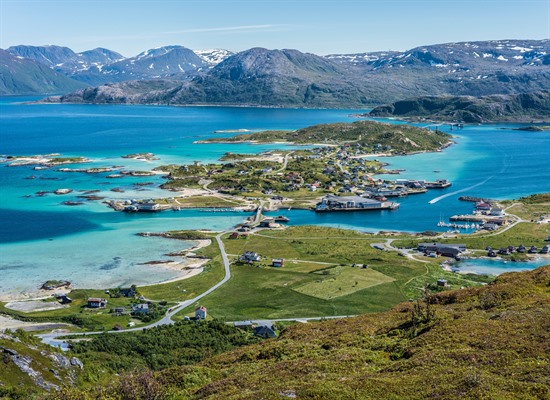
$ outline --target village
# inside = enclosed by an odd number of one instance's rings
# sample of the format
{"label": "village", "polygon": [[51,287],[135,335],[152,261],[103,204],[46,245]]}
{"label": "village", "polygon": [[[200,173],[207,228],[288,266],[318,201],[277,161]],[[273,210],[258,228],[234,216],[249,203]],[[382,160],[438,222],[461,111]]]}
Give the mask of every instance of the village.
{"label": "village", "polygon": [[[203,165],[199,162],[181,166],[169,165],[156,168],[156,172],[164,172],[167,182],[160,187],[175,192],[183,190],[195,190],[194,195],[180,197],[174,196],[161,199],[135,200],[111,200],[106,203],[116,211],[135,212],[178,211],[182,208],[199,207],[224,208],[224,202],[220,201],[210,206],[201,202],[206,196],[215,196],[220,199],[234,200],[233,210],[254,210],[254,200],[268,199],[271,208],[288,207],[310,209],[317,211],[329,211],[383,209],[395,209],[399,207],[398,203],[386,201],[388,197],[404,197],[410,195],[426,193],[430,189],[443,189],[452,185],[446,178],[433,181],[404,179],[386,180],[373,178],[375,174],[400,172],[384,170],[385,164],[376,159],[372,160],[361,155],[366,150],[358,144],[345,144],[338,146],[326,146],[303,150],[280,152],[268,152],[252,157],[228,153],[223,159],[238,159],[224,163]],[[335,196],[356,196],[353,201],[343,198],[339,199]],[[387,146],[380,149],[387,151],[392,149]]]}

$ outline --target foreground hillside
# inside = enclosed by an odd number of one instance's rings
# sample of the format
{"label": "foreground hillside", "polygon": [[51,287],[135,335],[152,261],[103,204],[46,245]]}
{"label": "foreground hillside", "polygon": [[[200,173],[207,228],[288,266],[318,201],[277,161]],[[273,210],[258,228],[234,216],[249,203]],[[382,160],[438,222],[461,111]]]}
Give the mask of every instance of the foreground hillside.
{"label": "foreground hillside", "polygon": [[462,121],[472,123],[503,121],[530,121],[534,119],[546,119],[550,117],[550,91],[540,91],[540,92],[512,95],[502,95],[484,96],[479,98],[468,96],[431,96],[419,97],[395,102],[391,104],[377,107],[367,115],[377,117],[418,117],[449,121]]}
{"label": "foreground hillside", "polygon": [[457,399],[548,399],[550,395],[550,265],[530,272],[503,274],[493,284],[480,288],[442,292],[415,303],[404,303],[389,312],[365,315],[355,318],[307,324],[288,328],[280,337],[214,357],[198,365],[172,368],[154,374],[141,371],[115,379],[108,386],[57,393],[48,398],[61,399],[135,399],[139,398],[206,399],[275,399],[288,398],[311,399]]}

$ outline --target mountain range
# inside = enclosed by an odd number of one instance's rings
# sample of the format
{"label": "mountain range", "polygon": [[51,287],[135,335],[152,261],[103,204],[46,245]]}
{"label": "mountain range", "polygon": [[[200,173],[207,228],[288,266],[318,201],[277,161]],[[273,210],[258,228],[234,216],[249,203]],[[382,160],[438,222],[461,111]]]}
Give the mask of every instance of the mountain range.
{"label": "mountain range", "polygon": [[36,62],[30,59],[20,56],[16,56],[4,50],[0,49],[0,95],[27,94],[52,93],[59,92],[70,92],[86,86],[86,84],[82,83],[58,73],[45,64]]}
{"label": "mountain range", "polygon": [[[322,107],[361,107],[389,103],[411,97],[441,95],[463,95],[478,96],[500,94],[513,94],[539,91],[550,87],[550,40],[501,40],[495,41],[451,43],[418,47],[404,52],[393,51],[320,56],[293,50],[273,50],[254,48],[235,54],[225,50],[193,51],[182,46],[168,46],[146,51],[134,57],[127,58],[103,48],[77,54],[65,47],[53,46],[14,46],[1,53],[2,65],[7,54],[24,58],[48,67],[58,74],[94,87],[81,90],[48,101],[130,103],[252,105],[261,106]],[[23,93],[14,89],[10,92],[3,89],[2,94]],[[33,93],[49,93],[51,89],[37,90]],[[65,89],[59,88],[58,93],[68,93]],[[2,74],[3,81],[10,78]]]}

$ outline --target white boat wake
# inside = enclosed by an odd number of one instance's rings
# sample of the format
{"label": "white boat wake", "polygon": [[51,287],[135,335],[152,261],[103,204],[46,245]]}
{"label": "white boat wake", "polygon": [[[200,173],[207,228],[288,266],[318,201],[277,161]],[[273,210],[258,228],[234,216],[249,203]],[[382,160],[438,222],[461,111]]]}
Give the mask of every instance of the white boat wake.
{"label": "white boat wake", "polygon": [[430,204],[434,204],[443,199],[450,196],[472,189],[484,184],[491,179],[494,175],[489,177],[483,181],[476,184],[472,186],[456,191],[437,197],[433,199],[428,202]]}

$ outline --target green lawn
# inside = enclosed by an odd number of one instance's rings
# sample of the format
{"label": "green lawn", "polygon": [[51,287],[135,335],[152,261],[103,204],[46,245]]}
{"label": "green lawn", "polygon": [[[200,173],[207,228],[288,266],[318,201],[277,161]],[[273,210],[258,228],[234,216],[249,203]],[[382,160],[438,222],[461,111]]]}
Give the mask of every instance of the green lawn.
{"label": "green lawn", "polygon": [[[434,284],[438,278],[446,278],[454,288],[480,284],[458,275],[444,272],[437,263],[420,263],[399,256],[394,252],[382,252],[372,248],[370,244],[387,238],[367,235],[354,231],[312,226],[290,227],[282,231],[263,231],[243,239],[224,239],[227,252],[235,257],[247,250],[257,252],[263,257],[261,262],[251,265],[237,263],[232,265],[232,279],[200,302],[209,309],[209,315],[228,320],[236,320],[258,318],[282,318],[345,315],[386,310],[403,301],[420,296],[422,286],[427,283]],[[285,266],[281,268],[270,267],[271,258],[285,258]],[[370,265],[368,269],[352,267],[354,263]]]}
{"label": "green lawn", "polygon": [[[227,252],[235,262],[238,256],[247,250],[258,252],[262,257],[262,261],[254,265],[234,263],[231,268],[232,276],[229,281],[200,302],[209,309],[209,316],[231,320],[262,318],[274,318],[312,317],[356,314],[386,310],[403,301],[420,296],[423,285],[432,284],[439,278],[447,279],[452,288],[478,285],[479,281],[466,276],[445,272],[439,266],[438,262],[423,263],[399,256],[396,252],[382,251],[372,248],[371,244],[385,240],[388,236],[375,236],[355,231],[313,226],[289,227],[284,230],[265,230],[242,239],[229,239],[227,234],[224,241]],[[90,330],[112,329],[115,324],[127,325],[130,316],[113,317],[108,310],[89,310],[84,305],[88,297],[107,297],[103,290],[74,290],[69,296],[75,301],[66,309],[29,313],[14,312],[6,309],[0,303],[0,311],[16,316],[37,321],[48,321],[77,322],[83,329]],[[168,283],[137,288],[145,298],[157,301],[165,300],[172,303],[192,298],[204,292],[224,277],[224,271],[218,246],[215,241],[209,246],[196,252],[210,259],[202,273],[191,278]],[[108,308],[128,305],[133,301],[125,298],[109,299]],[[285,258],[285,266],[281,268],[270,267],[272,258]],[[181,318],[193,310],[190,306],[175,318]],[[353,264],[367,264],[369,268],[352,267]]]}
{"label": "green lawn", "polygon": [[[327,300],[343,296],[384,283],[391,282],[396,280],[373,269],[365,269],[357,267],[353,268],[349,266],[342,266],[324,270],[319,273],[319,279],[294,289],[304,294],[322,299]],[[327,276],[322,274],[327,272]]]}
{"label": "green lawn", "polygon": [[[550,235],[550,226],[547,224],[519,223],[517,225],[506,231],[501,234],[493,235],[493,233],[482,233],[470,235],[461,235],[457,239],[435,240],[444,243],[465,243],[468,249],[484,249],[488,246],[498,249],[502,247],[506,247],[510,245],[515,246],[522,244],[526,246],[534,245],[540,248],[545,244],[544,239]],[[435,239],[408,239],[394,242],[395,247],[416,247],[418,243],[423,242],[432,241]]]}

